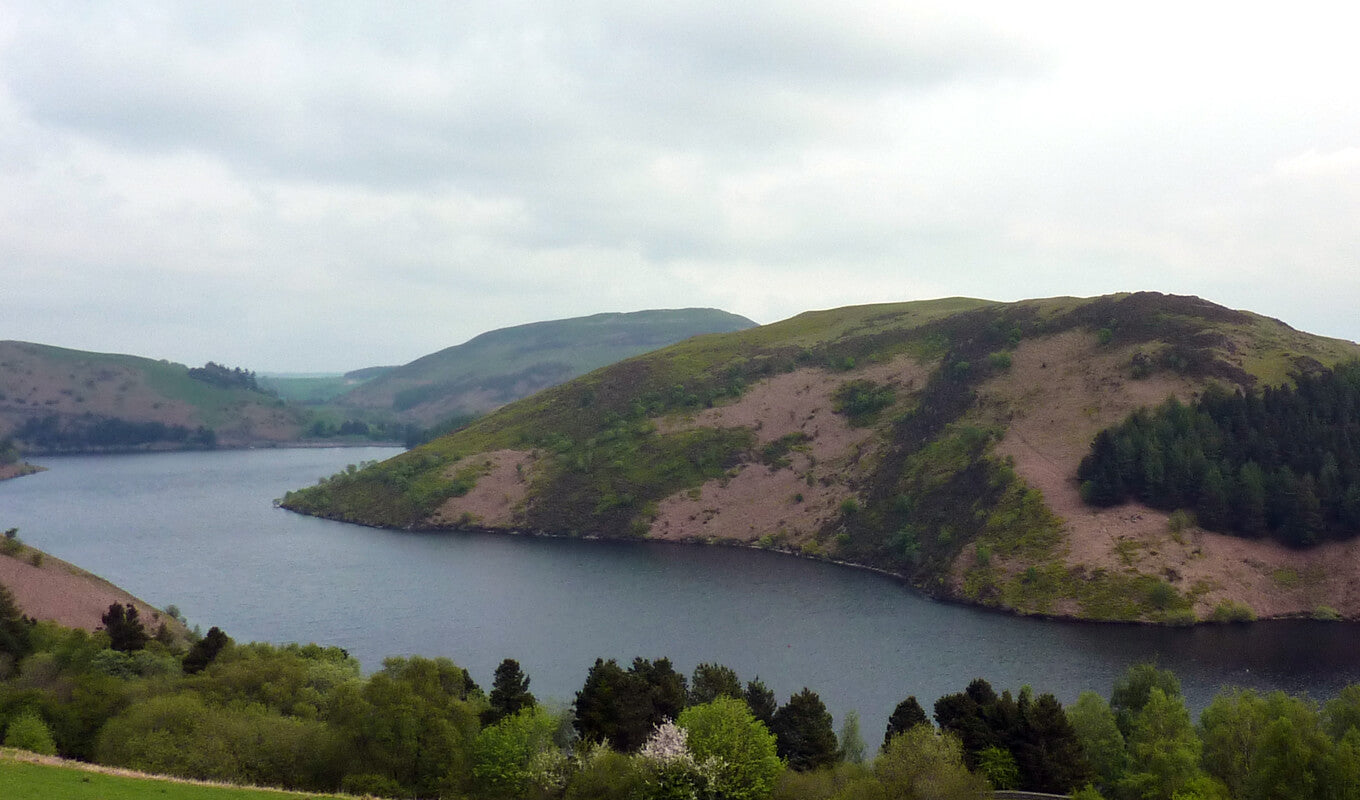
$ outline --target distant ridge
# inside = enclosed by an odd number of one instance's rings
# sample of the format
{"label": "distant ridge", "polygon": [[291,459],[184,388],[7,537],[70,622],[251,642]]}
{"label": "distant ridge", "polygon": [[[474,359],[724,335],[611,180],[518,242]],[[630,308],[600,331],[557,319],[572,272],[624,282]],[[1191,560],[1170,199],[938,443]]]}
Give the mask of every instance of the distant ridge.
{"label": "distant ridge", "polygon": [[[388,369],[334,400],[341,407],[393,412],[410,421],[428,425],[452,416],[482,413],[603,366],[701,334],[734,332],[756,326],[752,320],[720,310],[694,308],[598,314],[582,317],[525,324],[485,332],[460,345],[449,347],[398,367]],[[366,378],[369,370],[362,370],[345,377]]]}

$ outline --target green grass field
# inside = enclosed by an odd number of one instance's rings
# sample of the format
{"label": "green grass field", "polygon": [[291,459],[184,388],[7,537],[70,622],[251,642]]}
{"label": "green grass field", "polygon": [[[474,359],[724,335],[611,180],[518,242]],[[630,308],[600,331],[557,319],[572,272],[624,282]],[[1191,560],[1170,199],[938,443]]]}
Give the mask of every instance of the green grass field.
{"label": "green grass field", "polygon": [[280,800],[284,798],[312,798],[341,796],[194,784],[165,779],[116,776],[87,770],[80,767],[31,763],[23,760],[15,750],[0,750],[0,798],[7,800],[143,800],[147,798],[162,798],[166,800]]}

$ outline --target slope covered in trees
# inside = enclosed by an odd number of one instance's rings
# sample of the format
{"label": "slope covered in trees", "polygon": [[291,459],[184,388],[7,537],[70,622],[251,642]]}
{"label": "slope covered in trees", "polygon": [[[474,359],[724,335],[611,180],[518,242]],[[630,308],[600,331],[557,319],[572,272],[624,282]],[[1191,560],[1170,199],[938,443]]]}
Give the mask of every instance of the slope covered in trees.
{"label": "slope covered in trees", "polygon": [[1213,618],[1223,608],[1259,604],[1261,614],[1310,613],[1319,606],[1342,606],[1360,570],[1319,593],[1240,598],[1233,586],[1273,591],[1269,569],[1252,575],[1226,574],[1248,562],[1270,564],[1279,557],[1268,552],[1243,555],[1202,536],[1167,543],[1166,517],[1093,513],[1079,501],[1077,469],[1097,432],[1172,394],[1185,402],[1218,386],[1227,394],[1280,384],[1291,373],[1360,357],[1360,346],[1297,332],[1282,323],[1192,298],[1143,293],[1087,299],[1059,298],[1004,304],[964,298],[811,312],[761,328],[695,339],[613,365],[516,403],[400,457],[287,494],[282,504],[294,510],[373,525],[425,529],[466,527],[573,535],[738,543],[857,563],[900,574],[927,593],[1030,613],[1182,623]]}
{"label": "slope covered in trees", "polygon": [[1084,499],[1095,505],[1112,505],[1134,499],[1164,510],[1191,509],[1204,529],[1250,536],[1271,536],[1295,548],[1315,544],[1325,538],[1350,538],[1360,534],[1360,361],[1294,375],[1294,385],[1233,392],[1214,389],[1187,405],[1172,399],[1153,410],[1139,410],[1118,427],[1100,432],[1078,471]]}

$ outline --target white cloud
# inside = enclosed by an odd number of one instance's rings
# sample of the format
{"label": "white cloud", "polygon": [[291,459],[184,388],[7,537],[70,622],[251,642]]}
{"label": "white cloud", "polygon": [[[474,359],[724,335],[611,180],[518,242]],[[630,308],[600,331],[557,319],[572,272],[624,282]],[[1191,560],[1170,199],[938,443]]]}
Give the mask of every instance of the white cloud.
{"label": "white cloud", "polygon": [[1349,81],[1360,69],[1349,11],[1312,4],[1265,12],[1153,3],[1124,8],[1064,3],[761,2],[740,5],[688,2],[259,5],[16,3],[0,10],[0,265],[13,289],[0,295],[6,337],[277,370],[343,369],[408,360],[501,325],[610,310],[714,304],[767,322],[814,307],[962,294],[1003,299],[1141,288],[1188,292],[1282,316],[1300,328],[1360,338],[1349,303],[1356,296],[1360,109]]}

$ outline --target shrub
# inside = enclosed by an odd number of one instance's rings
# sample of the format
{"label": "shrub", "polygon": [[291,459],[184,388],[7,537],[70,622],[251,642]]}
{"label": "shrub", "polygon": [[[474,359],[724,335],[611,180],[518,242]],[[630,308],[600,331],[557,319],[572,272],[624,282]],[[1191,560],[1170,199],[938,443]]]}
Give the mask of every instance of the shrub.
{"label": "shrub", "polygon": [[1327,621],[1338,621],[1342,618],[1337,610],[1329,606],[1321,605],[1316,608],[1311,617],[1316,620]]}
{"label": "shrub", "polygon": [[996,352],[988,355],[988,360],[991,367],[998,371],[1005,371],[1010,369],[1012,365],[1012,358],[1010,354],[1005,352]]}
{"label": "shrub", "polygon": [[55,755],[57,751],[51,732],[46,724],[36,713],[28,712],[13,718],[7,727],[4,742],[5,746],[25,750],[43,755]]}
{"label": "shrub", "polygon": [[1214,609],[1210,617],[1212,621],[1221,623],[1248,622],[1255,620],[1256,616],[1253,609],[1246,604],[1230,600],[1222,600]]}
{"label": "shrub", "polygon": [[1189,528],[1195,527],[1196,521],[1193,514],[1183,509],[1179,509],[1171,513],[1168,519],[1168,530],[1174,534],[1178,534]]}

